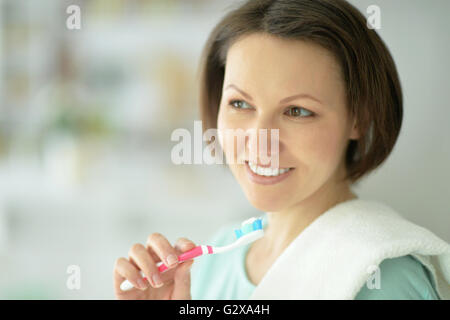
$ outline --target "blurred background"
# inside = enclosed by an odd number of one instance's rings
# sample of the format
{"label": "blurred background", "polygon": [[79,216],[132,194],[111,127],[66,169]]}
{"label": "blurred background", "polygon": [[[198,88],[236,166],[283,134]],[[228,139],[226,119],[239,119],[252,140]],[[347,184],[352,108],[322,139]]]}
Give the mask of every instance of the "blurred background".
{"label": "blurred background", "polygon": [[[179,237],[186,237],[203,244],[222,225],[260,214],[247,200],[229,171],[220,165],[174,165],[171,161],[171,132],[177,128],[186,128],[192,133],[195,120],[199,120],[197,70],[201,51],[209,33],[226,11],[239,2],[228,0],[70,0],[0,0],[0,299],[113,299],[112,274],[114,260],[127,254],[132,243],[144,242],[150,233],[160,232],[173,242]],[[402,131],[394,151],[385,164],[353,189],[361,198],[379,200],[393,207],[410,220],[429,229],[445,240],[450,242],[450,128],[449,83],[450,65],[449,22],[450,2],[446,0],[352,1],[367,17],[366,8],[374,4],[381,8],[381,35],[389,47],[398,67],[404,92],[405,113]],[[73,3],[81,8],[81,30],[70,30],[66,27],[67,7]],[[81,271],[81,289],[69,290],[66,285],[69,265],[78,265]]]}

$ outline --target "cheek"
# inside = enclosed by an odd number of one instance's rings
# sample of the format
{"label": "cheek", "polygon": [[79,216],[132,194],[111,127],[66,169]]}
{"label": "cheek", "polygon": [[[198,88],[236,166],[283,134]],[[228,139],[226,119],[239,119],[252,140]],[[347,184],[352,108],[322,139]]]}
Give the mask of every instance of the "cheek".
{"label": "cheek", "polygon": [[219,141],[222,148],[229,161],[231,161],[230,157],[234,156],[235,162],[237,156],[245,152],[245,135],[241,134],[247,130],[246,125],[247,121],[244,119],[237,119],[221,109],[219,111],[217,123]]}
{"label": "cheek", "polygon": [[291,146],[294,146],[292,150],[296,158],[306,166],[309,167],[322,167],[323,169],[329,166],[336,166],[339,162],[341,158],[344,145],[343,140],[343,132],[340,126],[335,123],[325,123],[321,124],[306,126],[300,129],[296,130],[295,134],[291,132],[289,139]]}
{"label": "cheek", "polygon": [[218,114],[217,125],[219,142],[225,154],[229,153],[228,146],[230,146],[230,143],[229,138],[226,133],[227,133],[227,129],[233,129],[230,125],[229,121],[223,111],[220,109]]}

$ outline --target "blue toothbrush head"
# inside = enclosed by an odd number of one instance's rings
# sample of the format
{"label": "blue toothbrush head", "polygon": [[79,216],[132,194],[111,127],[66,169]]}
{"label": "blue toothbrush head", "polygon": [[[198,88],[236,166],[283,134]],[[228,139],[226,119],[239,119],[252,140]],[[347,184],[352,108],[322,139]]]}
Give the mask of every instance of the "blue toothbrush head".
{"label": "blue toothbrush head", "polygon": [[251,219],[244,221],[240,229],[235,229],[234,231],[236,236],[236,240],[243,236],[257,230],[262,230],[262,219],[260,218],[251,218]]}

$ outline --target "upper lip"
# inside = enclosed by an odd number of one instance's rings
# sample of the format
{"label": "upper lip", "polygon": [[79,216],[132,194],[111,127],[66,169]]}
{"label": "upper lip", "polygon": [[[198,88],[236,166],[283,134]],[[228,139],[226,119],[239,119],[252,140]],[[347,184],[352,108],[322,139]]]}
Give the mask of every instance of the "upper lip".
{"label": "upper lip", "polygon": [[[278,169],[291,168],[289,167],[281,167],[283,166],[276,167],[272,167],[271,164],[268,164],[264,165],[259,163],[255,164],[259,167],[266,168],[271,168],[275,169],[280,168]],[[251,161],[247,160],[245,161],[249,163]],[[254,164],[253,161],[252,164]]]}

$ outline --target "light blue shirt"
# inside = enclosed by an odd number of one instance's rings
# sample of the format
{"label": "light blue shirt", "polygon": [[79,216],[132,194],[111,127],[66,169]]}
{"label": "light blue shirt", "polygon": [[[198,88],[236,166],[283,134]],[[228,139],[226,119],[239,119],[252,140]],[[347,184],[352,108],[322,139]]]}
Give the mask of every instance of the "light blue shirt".
{"label": "light blue shirt", "polygon": [[[202,256],[195,259],[191,269],[191,295],[194,300],[210,299],[215,300],[248,300],[256,286],[250,281],[246,273],[245,260],[246,254],[251,244],[248,245],[236,248],[228,252],[219,254]],[[380,288],[369,289],[365,284],[354,299],[358,300],[440,300],[435,290],[431,275],[422,263],[410,255],[384,260],[379,264],[380,276]],[[227,245],[235,241],[234,229],[239,229],[241,224],[234,224],[229,226],[222,227],[207,244],[215,246]],[[265,215],[263,221],[263,228],[268,223]]]}

